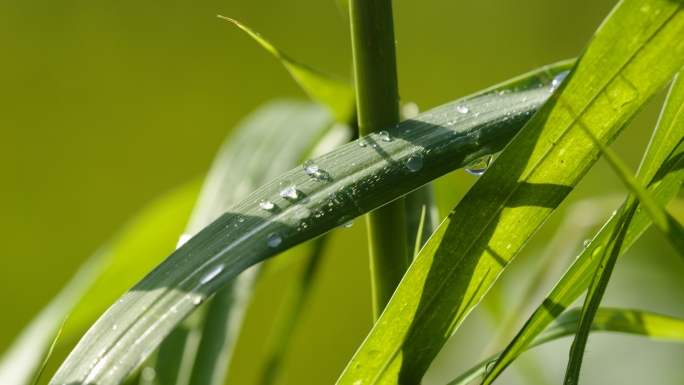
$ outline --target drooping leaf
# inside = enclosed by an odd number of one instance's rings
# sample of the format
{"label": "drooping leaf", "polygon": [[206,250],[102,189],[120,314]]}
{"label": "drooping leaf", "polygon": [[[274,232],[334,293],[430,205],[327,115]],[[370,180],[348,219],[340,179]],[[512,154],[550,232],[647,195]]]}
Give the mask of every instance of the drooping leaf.
{"label": "drooping leaf", "polygon": [[439,350],[491,286],[502,271],[530,237],[562,201],[598,158],[599,150],[577,125],[578,117],[587,123],[602,143],[608,145],[684,64],[684,16],[679,3],[662,0],[621,2],[601,27],[561,86],[565,103],[578,113],[574,115],[554,100],[547,102],[472,188],[427,243],[407,273],[382,316],[337,383],[346,385],[391,384],[417,384]]}
{"label": "drooping leaf", "polygon": [[[78,344],[53,378],[50,384],[119,384],[161,341],[175,326],[223,284],[250,266],[296,245],[326,233],[341,224],[395,199],[446,173],[463,166],[486,153],[500,151],[548,97],[551,78],[569,67],[569,63],[562,63],[523,76],[473,96],[431,110],[388,130],[389,136],[375,134],[344,146],[315,160],[319,171],[309,176],[300,166],[264,186],[189,240],[111,307]],[[414,157],[422,157],[421,168],[407,167],[406,163]],[[466,107],[478,113],[463,114],[457,106]]]}
{"label": "drooping leaf", "polygon": [[[641,184],[648,182],[647,191],[656,203],[664,205],[676,196],[684,180],[683,164],[684,146],[681,137],[684,130],[684,84],[678,76],[669,93],[651,143],[637,175],[637,181]],[[502,357],[491,369],[483,384],[489,384],[516,358],[524,351],[525,347],[586,290],[593,274],[599,264],[601,255],[617,223],[617,217],[612,217],[575,261],[504,351]],[[651,223],[649,215],[643,210],[637,210],[632,218],[621,249],[622,254],[642,234]]]}
{"label": "drooping leaf", "polygon": [[70,313],[69,322],[61,334],[60,341],[68,341],[84,332],[106,309],[110,304],[174,249],[175,244],[185,225],[200,188],[199,180],[164,195],[144,208],[124,226],[117,235],[98,250],[78,271],[64,288],[31,322],[2,357],[0,361],[0,383],[4,385],[29,385],[32,376],[53,339],[63,319]]}
{"label": "drooping leaf", "polygon": [[280,60],[293,77],[310,97],[323,103],[329,107],[334,113],[337,120],[344,123],[351,123],[355,116],[355,92],[351,82],[335,75],[329,74],[309,66],[286,55],[258,33],[246,26],[233,19],[222,16],[217,17],[231,22],[244,31],[270,53]]}
{"label": "drooping leaf", "polygon": [[[622,333],[646,336],[650,338],[668,341],[684,342],[684,320],[655,313],[635,310],[604,308],[599,308],[592,324],[592,330]],[[526,350],[563,337],[574,335],[578,327],[581,314],[581,308],[576,308],[567,311],[559,317],[524,350]],[[491,370],[493,363],[499,358],[500,354],[495,354],[479,363],[446,385],[466,385],[486,373],[487,367]]]}

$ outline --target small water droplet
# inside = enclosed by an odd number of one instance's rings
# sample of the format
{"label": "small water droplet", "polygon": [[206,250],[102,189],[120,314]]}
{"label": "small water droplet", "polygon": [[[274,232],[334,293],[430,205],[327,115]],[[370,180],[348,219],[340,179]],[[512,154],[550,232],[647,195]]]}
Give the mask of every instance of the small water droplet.
{"label": "small water droplet", "polygon": [[486,155],[481,157],[474,160],[463,168],[469,173],[476,176],[480,176],[484,174],[484,173],[488,168],[494,156],[490,155]]}
{"label": "small water droplet", "polygon": [[490,372],[492,367],[497,361],[498,360],[493,360],[488,362],[485,367],[485,375],[489,375]]}
{"label": "small water droplet", "polygon": [[368,145],[365,143],[365,139],[359,139],[358,141],[358,145],[361,147],[365,147]]}
{"label": "small water droplet", "polygon": [[141,374],[144,380],[149,381],[153,381],[156,376],[156,374],[155,370],[151,367],[147,367],[143,369]]}
{"label": "small water droplet", "polygon": [[281,182],[279,186],[280,186],[279,195],[284,198],[290,198],[294,199],[297,198],[297,193],[296,186],[292,183],[289,181],[284,181],[282,182]]}
{"label": "small water droplet", "polygon": [[310,175],[316,174],[319,170],[319,168],[317,164],[314,160],[310,159],[303,163],[303,167],[306,173]]}
{"label": "small water droplet", "polygon": [[194,305],[198,305],[202,303],[203,299],[204,298],[200,295],[196,295],[192,300],[192,304]]}
{"label": "small water droplet", "polygon": [[245,221],[244,217],[238,216],[237,219],[237,221],[241,223]]}
{"label": "small water droplet", "polygon": [[613,216],[617,214],[617,210],[613,210],[611,214],[611,216]]}
{"label": "small water droplet", "polygon": [[586,239],[585,241],[584,239],[583,246],[585,249],[588,248],[592,241],[591,239]]}
{"label": "small water droplet", "polygon": [[331,192],[328,196],[328,199],[333,200],[336,198],[336,194],[332,193]]}
{"label": "small water droplet", "polygon": [[273,209],[275,206],[273,203],[267,200],[262,200],[259,205],[261,209],[269,211],[267,210],[269,210]]}
{"label": "small water droplet", "polygon": [[213,269],[208,272],[201,278],[200,283],[201,284],[203,285],[209,282],[224,270],[225,265],[224,264],[220,264]]}
{"label": "small water droplet", "polygon": [[112,330],[117,330],[118,326],[117,325],[113,325],[112,328]]}
{"label": "small water droplet", "polygon": [[267,240],[267,245],[270,247],[276,247],[280,245],[282,241],[282,238],[276,233],[272,233],[268,235]]}
{"label": "small water droplet", "polygon": [[554,92],[561,84],[567,75],[568,75],[569,71],[564,71],[555,76],[551,83],[551,87],[550,92]]}
{"label": "small water droplet", "polygon": [[409,170],[413,172],[415,172],[421,169],[423,165],[423,160],[421,156],[419,155],[413,155],[407,160],[406,164]]}
{"label": "small water droplet", "polygon": [[466,107],[464,106],[457,106],[456,109],[457,112],[463,114],[467,114],[469,111],[470,110]]}
{"label": "small water droplet", "polygon": [[379,135],[381,140],[387,142],[393,141],[392,140],[392,139],[387,131],[381,131],[377,134]]}
{"label": "small water droplet", "polygon": [[348,228],[352,226],[354,223],[354,218],[353,218],[350,216],[343,216],[343,217],[339,219],[337,223],[338,227],[344,228]]}

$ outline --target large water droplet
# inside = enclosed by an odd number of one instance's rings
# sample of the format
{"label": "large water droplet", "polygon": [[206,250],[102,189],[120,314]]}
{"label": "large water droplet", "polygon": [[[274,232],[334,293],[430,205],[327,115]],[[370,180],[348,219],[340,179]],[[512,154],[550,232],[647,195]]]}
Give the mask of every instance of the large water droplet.
{"label": "large water droplet", "polygon": [[354,219],[350,216],[343,216],[343,217],[339,219],[337,223],[338,227],[344,228],[348,228],[354,225]]}
{"label": "large water droplet", "polygon": [[303,167],[306,173],[310,175],[316,174],[319,170],[319,168],[317,164],[314,160],[310,159],[303,163]]}
{"label": "large water droplet", "polygon": [[284,181],[282,182],[281,182],[279,186],[280,186],[279,195],[284,198],[290,198],[294,199],[297,198],[297,193],[296,186],[292,183],[289,181]]}
{"label": "large water droplet", "polygon": [[377,134],[379,135],[381,140],[386,142],[390,142],[392,140],[388,132],[386,131],[381,131]]}
{"label": "large water droplet", "polygon": [[415,103],[411,102],[408,103],[402,107],[402,114],[406,120],[414,117],[419,113],[419,108]]}
{"label": "large water droplet", "polygon": [[593,251],[591,257],[593,259],[601,255],[602,249],[603,249],[603,245],[598,245]]}
{"label": "large water droplet", "polygon": [[213,279],[224,270],[225,265],[224,264],[220,264],[205,274],[200,280],[200,284],[204,285],[205,284],[209,282]]}
{"label": "large water droplet", "polygon": [[481,157],[474,160],[463,168],[469,173],[476,176],[481,176],[488,168],[493,158],[493,155],[486,155]]}
{"label": "large water droplet", "polygon": [[267,200],[262,200],[259,205],[261,209],[269,211],[267,210],[269,210],[273,209],[275,206],[273,203]]}
{"label": "large water droplet", "polygon": [[494,361],[489,361],[485,366],[485,375],[489,375],[490,372],[493,365],[496,364],[497,360],[492,360]]}
{"label": "large water droplet", "polygon": [[564,71],[555,76],[551,83],[551,87],[550,92],[552,92],[556,90],[561,84],[567,75],[568,75],[569,71]]}
{"label": "large water droplet", "polygon": [[463,114],[467,114],[469,111],[470,110],[466,107],[464,106],[457,106],[456,109],[457,112]]}
{"label": "large water droplet", "polygon": [[423,165],[423,160],[421,156],[419,155],[414,155],[410,156],[406,163],[408,169],[412,171],[413,172],[415,172],[421,169]]}
{"label": "large water droplet", "polygon": [[156,376],[156,374],[155,370],[151,367],[146,367],[142,370],[142,374],[141,374],[144,380],[149,381],[153,381]]}
{"label": "large water droplet", "polygon": [[280,245],[282,241],[282,238],[276,233],[272,233],[268,235],[267,241],[267,245],[270,247],[276,247]]}

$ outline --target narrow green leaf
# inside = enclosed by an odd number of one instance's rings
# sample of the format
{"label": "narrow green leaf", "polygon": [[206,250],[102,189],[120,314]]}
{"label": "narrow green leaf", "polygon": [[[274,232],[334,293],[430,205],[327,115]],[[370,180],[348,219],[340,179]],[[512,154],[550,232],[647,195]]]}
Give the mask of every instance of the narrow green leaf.
{"label": "narrow green leaf", "polygon": [[[150,353],[173,328],[211,294],[246,268],[296,245],[321,235],[349,220],[385,204],[487,153],[500,151],[549,97],[549,80],[572,64],[567,62],[530,73],[478,94],[431,110],[388,130],[390,142],[375,134],[344,146],[315,160],[320,171],[312,176],[300,168],[291,171],[264,186],[189,240],[112,306],[79,343],[53,378],[51,384],[77,383],[118,384]],[[409,169],[405,163],[415,156],[421,156],[423,161],[420,169]],[[456,106],[464,106],[479,113],[462,114]],[[290,189],[282,188],[294,185],[297,198]],[[292,183],[278,187],[284,181]]]}
{"label": "narrow green leaf", "polygon": [[[599,308],[592,324],[592,331],[605,331],[646,336],[655,339],[678,342],[684,342],[684,320],[655,313],[633,310],[605,308]],[[524,350],[526,350],[563,337],[574,335],[577,329],[581,315],[581,308],[576,308],[567,311],[559,317]],[[481,376],[485,375],[488,364],[490,371],[494,362],[500,357],[500,352],[482,361],[446,385],[466,385]]]}
{"label": "narrow green leaf", "polygon": [[[657,127],[637,176],[640,183],[650,181],[647,188],[650,195],[657,203],[664,205],[675,197],[682,186],[684,175],[682,168],[684,155],[684,145],[682,138],[684,131],[684,82],[678,75],[670,90]],[[493,367],[483,384],[489,384],[516,358],[521,354],[529,343],[544,330],[546,326],[576,300],[587,288],[600,260],[597,256],[601,255],[617,223],[617,216],[610,219],[576,260],[505,350],[502,357]],[[651,219],[644,210],[637,210],[631,221],[620,252],[623,253],[651,223]]]}
{"label": "narrow green leaf", "polygon": [[55,345],[56,345],[65,324],[68,318],[68,315],[64,320],[55,337],[50,347],[40,368],[36,374],[33,381],[32,385],[37,385],[48,363],[54,349]]}
{"label": "narrow green leaf", "polygon": [[684,12],[680,12],[680,4],[664,0],[621,2],[604,23],[561,86],[565,101],[578,115],[573,115],[553,100],[546,103],[472,188],[427,243],[407,273],[382,316],[339,380],[339,384],[373,384],[418,383],[439,350],[491,286],[502,271],[531,236],[562,201],[598,158],[599,150],[577,125],[577,117],[589,122],[592,129],[601,128],[596,135],[602,143],[609,144],[684,64]]}
{"label": "narrow green leaf", "polygon": [[155,265],[161,262],[166,255],[173,250],[178,237],[186,223],[199,192],[200,184],[198,180],[165,194],[145,207],[124,226],[117,235],[103,246],[81,266],[75,275],[53,300],[35,317],[0,359],[0,385],[24,385],[29,384],[33,375],[60,325],[61,320],[70,312],[69,323],[61,334],[60,341],[69,341],[84,332],[106,309],[109,305]]}
{"label": "narrow green leaf", "polygon": [[231,22],[244,31],[270,53],[280,60],[293,77],[310,97],[325,104],[333,111],[337,121],[345,123],[351,123],[355,116],[355,92],[351,82],[340,77],[313,68],[290,57],[278,49],[256,32],[235,20],[223,16],[217,15],[217,17]]}

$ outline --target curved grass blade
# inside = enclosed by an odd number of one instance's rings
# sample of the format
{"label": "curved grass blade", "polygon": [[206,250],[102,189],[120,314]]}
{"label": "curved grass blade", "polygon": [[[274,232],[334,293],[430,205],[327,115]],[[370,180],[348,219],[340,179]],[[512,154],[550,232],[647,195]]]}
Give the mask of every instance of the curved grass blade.
{"label": "curved grass blade", "polygon": [[[637,181],[642,184],[649,182],[647,190],[652,198],[659,204],[665,205],[675,197],[682,186],[684,179],[684,144],[682,140],[684,133],[684,83],[678,75],[672,86],[665,103],[659,122],[637,176]],[[588,287],[593,273],[599,265],[600,256],[617,224],[617,217],[612,217],[575,261],[504,351],[502,357],[491,369],[483,384],[489,384],[505,369],[548,324],[576,300]],[[637,209],[631,221],[623,242],[622,253],[642,234],[651,223],[650,217],[642,210]]]}
{"label": "curved grass blade", "polygon": [[680,12],[680,4],[662,0],[621,2],[604,23],[561,86],[565,102],[578,113],[575,117],[553,100],[547,102],[470,190],[430,239],[412,265],[379,321],[337,382],[352,385],[418,383],[439,350],[491,286],[502,271],[530,237],[576,185],[599,156],[599,150],[577,126],[577,117],[592,123],[591,128],[600,127],[597,138],[608,145],[684,64],[684,12]]}
{"label": "curved grass blade", "polygon": [[[520,77],[478,94],[431,110],[388,130],[389,137],[374,134],[344,146],[315,160],[319,170],[310,176],[300,168],[291,171],[264,186],[189,240],[111,307],[78,344],[52,380],[50,384],[119,384],[144,358],[148,356],[168,333],[206,298],[246,268],[296,245],[321,235],[348,221],[395,199],[487,153],[500,151],[549,97],[549,79],[570,67],[571,62],[564,62]],[[423,160],[421,169],[410,170],[406,165],[407,160],[418,156]],[[462,114],[455,108],[461,104],[478,113]]]}
{"label": "curved grass blade", "polygon": [[[591,326],[592,331],[604,331],[646,336],[654,339],[684,343],[684,320],[655,313],[635,310],[604,308],[599,308]],[[567,311],[559,317],[524,350],[526,350],[563,337],[574,335],[579,324],[582,308],[576,308]],[[500,354],[495,354],[479,363],[446,385],[466,385],[486,373],[488,365],[491,371],[493,361],[497,360]]]}
{"label": "curved grass blade", "polygon": [[229,21],[237,26],[244,31],[264,48],[280,60],[293,77],[310,97],[323,103],[331,109],[339,122],[351,123],[355,116],[355,92],[352,83],[340,77],[320,71],[290,57],[278,49],[265,39],[258,33],[237,21],[227,17],[217,15],[217,17]]}
{"label": "curved grass blade", "polygon": [[0,359],[0,385],[25,385],[30,383],[31,378],[59,328],[61,320],[70,312],[69,323],[61,334],[60,342],[72,340],[89,328],[114,300],[120,296],[171,251],[188,218],[199,191],[200,183],[196,181],[165,194],[145,207],[124,226],[117,235],[103,246],[81,266],[76,274],[60,292],[30,323]]}
{"label": "curved grass blade", "polygon": [[[195,234],[259,187],[295,166],[307,154],[333,125],[334,119],[327,109],[317,103],[294,101],[279,101],[269,103],[257,110],[239,124],[234,133],[224,142],[208,175],[195,210],[186,230],[187,234]],[[178,354],[182,354],[188,367],[192,367],[192,372],[188,379],[191,385],[223,384],[247,307],[249,303],[254,285],[260,276],[261,266],[256,265],[225,285],[214,296],[205,314],[201,332],[201,340],[194,353],[184,346],[177,346]],[[334,142],[329,144],[336,147],[342,143]],[[171,383],[178,385],[177,379]]]}
{"label": "curved grass blade", "polygon": [[68,315],[64,320],[55,337],[50,347],[40,368],[36,374],[32,383],[32,385],[37,385],[45,369],[54,349],[54,348],[58,341],[61,333],[68,318]]}

